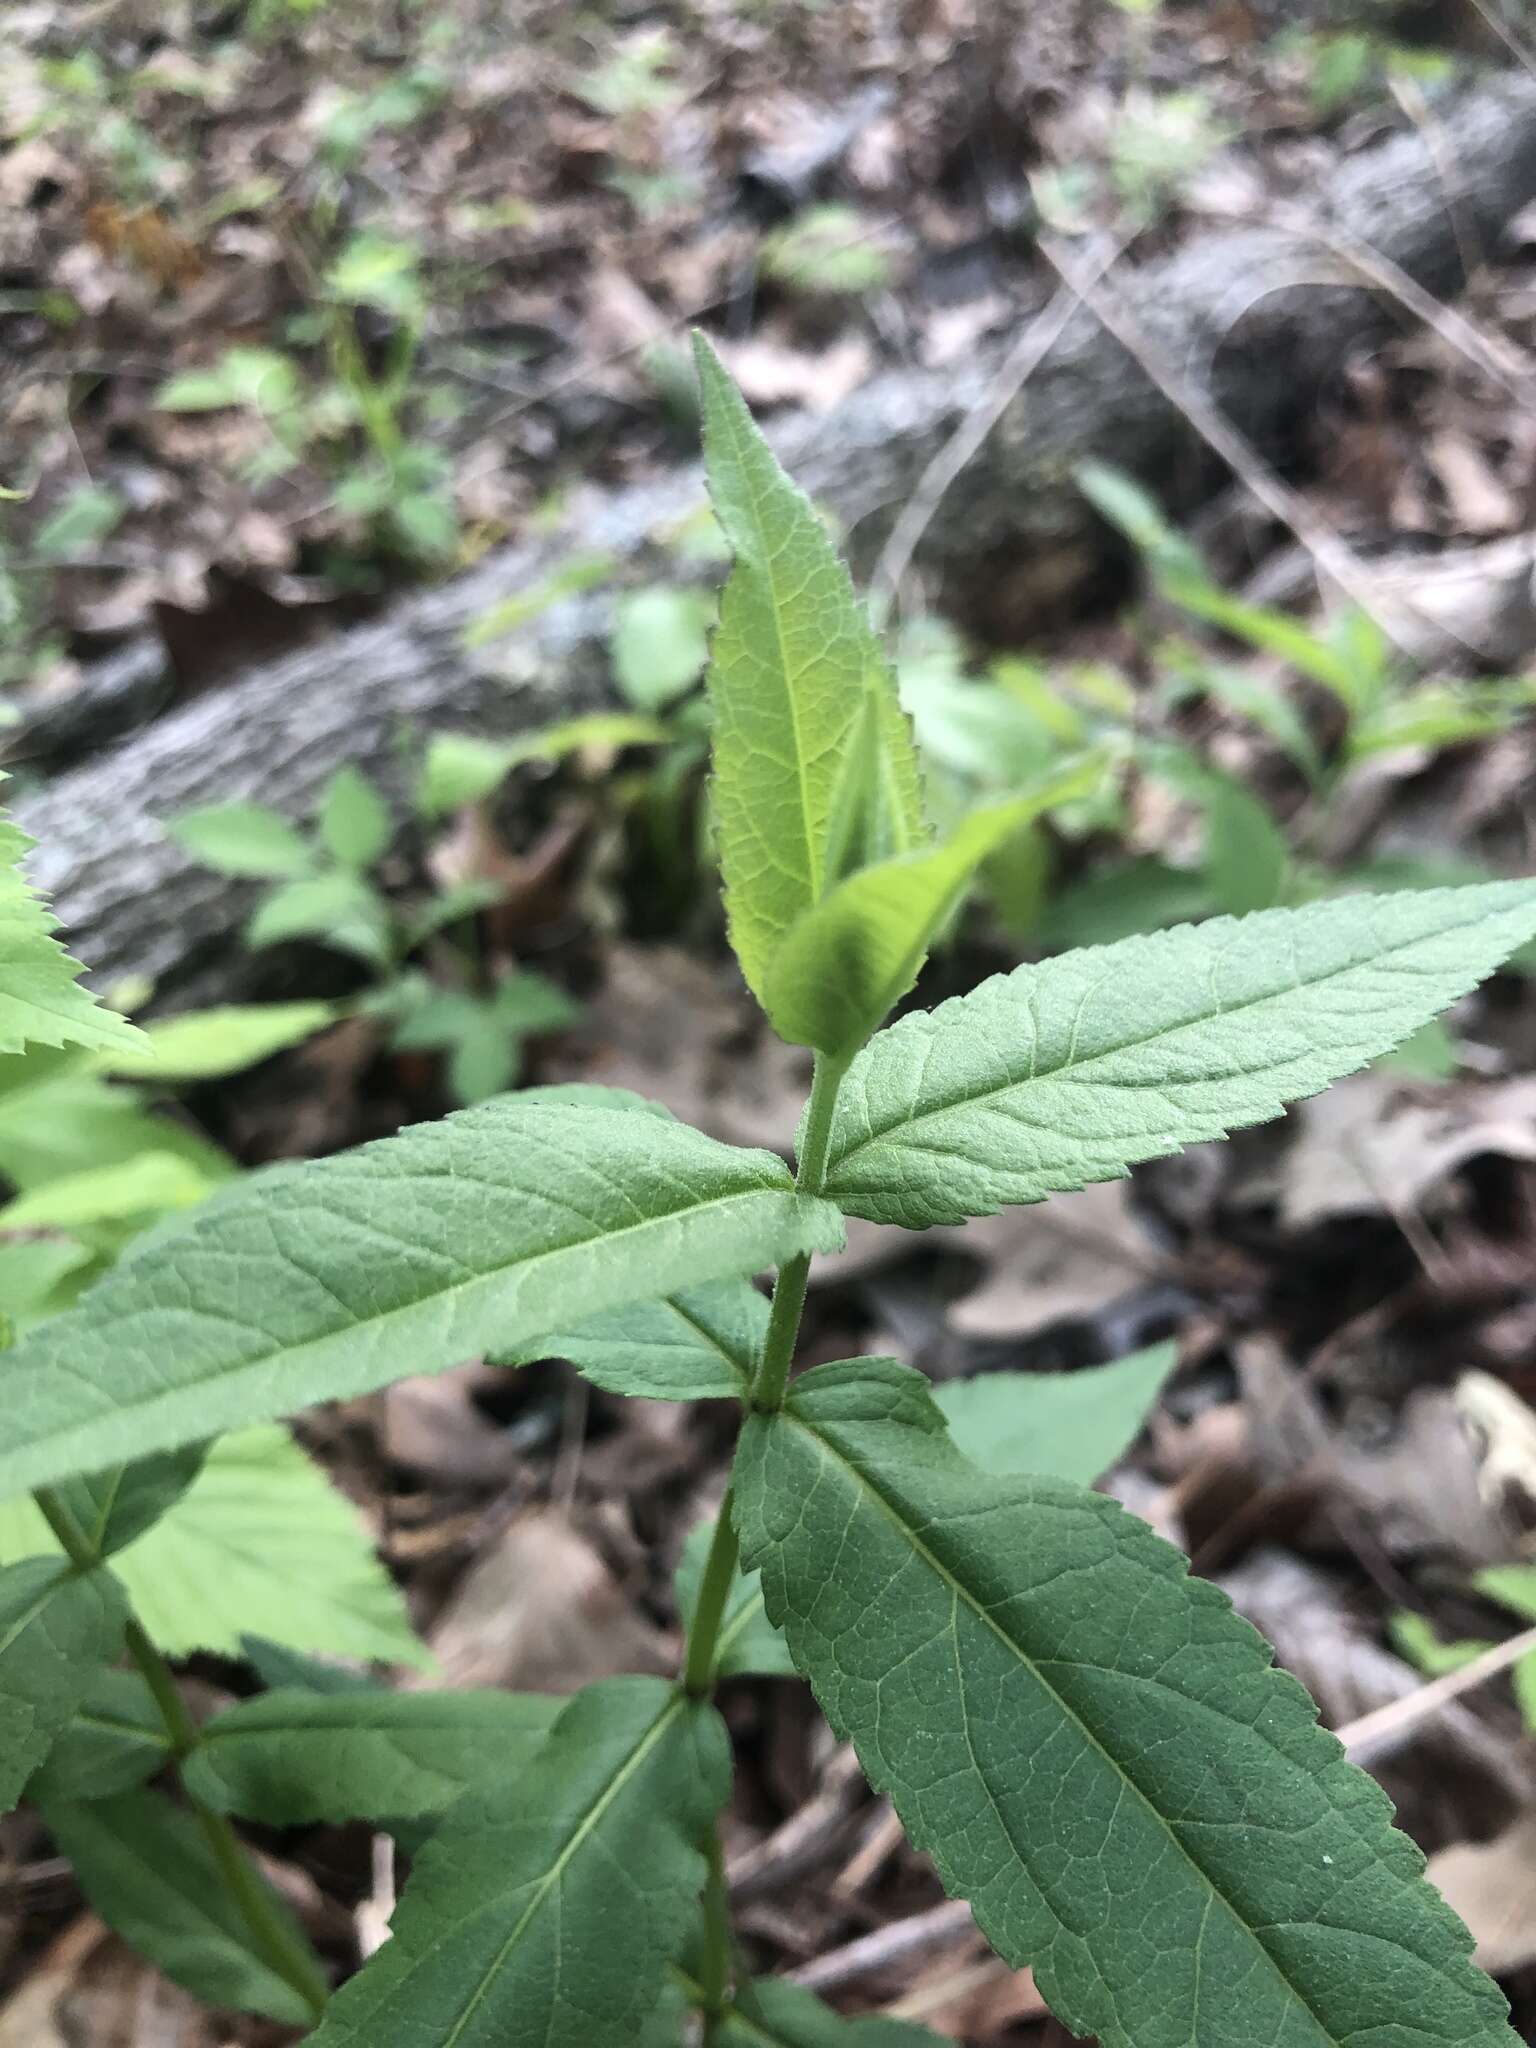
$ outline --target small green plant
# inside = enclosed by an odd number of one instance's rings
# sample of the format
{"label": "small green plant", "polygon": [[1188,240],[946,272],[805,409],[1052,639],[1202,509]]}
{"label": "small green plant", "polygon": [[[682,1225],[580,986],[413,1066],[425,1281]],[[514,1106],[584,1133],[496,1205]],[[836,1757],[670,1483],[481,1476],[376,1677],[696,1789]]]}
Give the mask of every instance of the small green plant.
{"label": "small green plant", "polygon": [[[445,987],[406,965],[413,954],[494,900],[495,887],[474,882],[444,889],[409,909],[401,908],[373,876],[393,834],[389,807],[375,783],[351,766],[338,770],[324,790],[313,831],[301,831],[268,805],[238,800],[183,813],[169,828],[203,863],[232,875],[264,880],[273,884],[246,924],[247,943],[257,949],[302,938],[347,953],[371,969],[375,986],[364,1007],[390,1025],[395,1049],[443,1053],[449,1090],[456,1101],[469,1105],[514,1084],[527,1038],[567,1027],[580,1015],[575,1004],[541,975],[513,970],[484,988],[472,948],[460,949],[463,986]],[[496,755],[497,771],[489,782],[484,751],[494,744],[466,737],[430,753],[417,802],[427,819],[479,797],[508,771]],[[335,1011],[321,1005],[321,1022],[330,1022]]]}
{"label": "small green plant", "polygon": [[[0,1494],[28,1488],[67,1560],[40,1553],[0,1573],[0,1792],[34,1799],[100,1913],[204,1997],[314,2024],[314,2048],[680,2045],[694,2013],[706,2043],[932,2041],[922,2028],[849,2026],[790,1985],[750,1980],[732,1936],[716,1821],[730,1794],[730,1739],[712,1698],[722,1672],[796,1670],[1001,1956],[1027,1966],[1065,2024],[1114,2048],[1363,2041],[1513,2048],[1503,2002],[1372,1782],[1352,1767],[1255,1632],[1144,1523],[1084,1483],[1134,1430],[1168,1357],[1124,1361],[1088,1389],[1022,1377],[941,1409],[922,1376],[890,1358],[854,1357],[791,1377],[811,1254],[839,1243],[847,1215],[918,1230],[1041,1198],[1266,1118],[1401,1042],[1536,934],[1536,882],[1346,899],[1216,921],[1024,967],[886,1025],[979,863],[1018,820],[1010,798],[931,836],[911,737],[880,650],[821,522],[776,466],[733,385],[701,341],[707,468],[733,557],[711,653],[716,828],[731,940],[745,977],[781,1035],[816,1052],[793,1177],[776,1155],[719,1144],[638,1099],[583,1085],[510,1096],[325,1161],[250,1177],[150,1244],[10,1354]],[[194,1727],[110,1560],[187,1486],[191,1444],[476,1355],[567,1358],[603,1386],[644,1397],[734,1399],[741,1425],[723,1510],[684,1563],[685,1650],[677,1678],[618,1677],[564,1700],[316,1687],[290,1659],[272,1689]],[[230,1814],[274,1825],[356,1815],[399,1833],[416,1852],[387,1943],[334,1995],[296,1923],[243,1855]],[[79,1736],[124,1650],[150,1696],[151,1753],[119,1758],[106,1797]],[[116,1036],[51,955],[47,1031]],[[167,1920],[167,1894],[201,1903],[206,1940]],[[169,1757],[179,1797],[148,1786]]]}

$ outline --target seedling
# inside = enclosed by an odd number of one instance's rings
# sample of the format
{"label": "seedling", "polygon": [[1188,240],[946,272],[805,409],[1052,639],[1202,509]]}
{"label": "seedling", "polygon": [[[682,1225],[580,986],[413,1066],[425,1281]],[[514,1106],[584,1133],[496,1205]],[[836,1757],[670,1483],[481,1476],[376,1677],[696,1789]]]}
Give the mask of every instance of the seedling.
{"label": "seedling", "polygon": [[[745,978],[779,1032],[817,1055],[792,1177],[776,1155],[719,1144],[638,1100],[588,1086],[528,1092],[231,1188],[26,1338],[9,1358],[0,1493],[30,1487],[70,1561],[34,1557],[0,1575],[4,1793],[32,1792],[98,1908],[165,1968],[213,1999],[316,2023],[315,2048],[628,2048],[628,2043],[925,2042],[922,2029],[849,2027],[793,1987],[748,1978],[731,1932],[716,1819],[730,1796],[730,1740],[712,1698],[721,1671],[793,1666],[1002,1957],[1028,1967],[1064,2024],[1113,2048],[1247,2048],[1252,2042],[1513,2045],[1503,2002],[1372,1781],[1353,1768],[1256,1633],[1145,1524],[1082,1481],[1136,1424],[1162,1363],[1125,1364],[1100,1388],[1122,1417],[1086,1454],[1058,1381],[1001,1385],[1014,1450],[991,1471],[966,1458],[922,1376],[890,1358],[855,1357],[791,1377],[811,1254],[838,1245],[846,1215],[918,1230],[1036,1200],[1266,1118],[1399,1043],[1536,934],[1536,882],[1335,900],[1176,930],[1021,968],[887,1026],[974,869],[1033,799],[1007,799],[930,836],[910,734],[878,646],[820,521],[776,466],[724,371],[698,344],[711,489],[735,558],[711,652],[715,813],[730,935]],[[193,1727],[169,1672],[129,1615],[109,1557],[184,1485],[185,1446],[319,1401],[346,1398],[480,1354],[565,1357],[604,1386],[643,1396],[734,1399],[741,1427],[723,1510],[686,1579],[687,1641],[677,1678],[618,1677],[563,1701],[284,1685]],[[334,1996],[290,1915],[244,1861],[229,1814],[280,1824],[353,1814],[403,1834],[417,1848],[387,1942]],[[66,1769],[81,1708],[126,1646],[160,1713],[183,1805],[138,1786],[103,1799]],[[170,1891],[206,1900],[216,1932],[193,1944],[160,1918]],[[163,1883],[123,1886],[125,1844]],[[71,997],[69,1030],[116,1029]],[[965,1441],[1004,1448],[973,1414],[956,1418]]]}

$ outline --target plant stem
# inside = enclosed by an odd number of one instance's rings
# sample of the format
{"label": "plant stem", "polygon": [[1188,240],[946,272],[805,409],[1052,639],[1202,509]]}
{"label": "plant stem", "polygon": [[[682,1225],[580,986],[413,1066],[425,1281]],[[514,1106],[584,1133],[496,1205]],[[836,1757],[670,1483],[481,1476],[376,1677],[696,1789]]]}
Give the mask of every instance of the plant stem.
{"label": "plant stem", "polygon": [[[778,1272],[763,1355],[751,1392],[750,1406],[759,1414],[774,1414],[782,1406],[807,1290],[810,1262],[808,1255],[787,1260]],[[834,1107],[848,1061],[834,1061],[819,1052],[798,1153],[796,1184],[804,1193],[819,1194],[824,1180]]]}
{"label": "plant stem", "polygon": [[[182,1793],[199,1826],[230,1897],[245,1920],[256,1952],[302,1998],[317,2020],[325,2009],[330,1991],[320,1965],[307,1943],[290,1929],[266,1883],[243,1848],[229,1818],[204,1802],[182,1782]],[[124,1646],[155,1702],[177,1766],[200,1744],[201,1735],[183,1700],[169,1665],[131,1613],[125,1627]],[[67,1505],[52,1488],[35,1490],[34,1501],[71,1563],[84,1573],[102,1567],[105,1559],[93,1549]]]}
{"label": "plant stem", "polygon": [[739,1547],[735,1525],[733,1494],[729,1489],[723,1499],[705,1566],[696,1609],[690,1626],[682,1682],[690,1697],[707,1698],[714,1689],[714,1665],[720,1629],[736,1569]]}
{"label": "plant stem", "polygon": [[728,2010],[733,1953],[723,1856],[717,1827],[711,1831],[708,1875],[703,1896],[703,1934],[697,2004],[703,2019],[703,2048],[713,2048],[720,2025]]}

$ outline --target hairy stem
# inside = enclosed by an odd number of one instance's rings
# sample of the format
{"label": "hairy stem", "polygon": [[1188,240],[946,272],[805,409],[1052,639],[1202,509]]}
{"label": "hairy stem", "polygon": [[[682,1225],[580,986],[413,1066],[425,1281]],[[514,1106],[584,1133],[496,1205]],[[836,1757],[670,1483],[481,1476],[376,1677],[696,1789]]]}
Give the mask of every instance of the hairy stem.
{"label": "hairy stem", "polygon": [[[778,1272],[763,1355],[751,1391],[751,1407],[758,1413],[773,1414],[782,1406],[806,1296],[810,1262],[807,1256],[787,1260]],[[812,1090],[805,1117],[797,1161],[796,1185],[804,1192],[819,1195],[824,1179],[836,1098],[847,1069],[847,1061],[834,1062],[818,1052]]]}
{"label": "hairy stem", "polygon": [[[182,1789],[228,1892],[245,1921],[254,1947],[279,1977],[298,1993],[318,2020],[325,2008],[330,1991],[317,1956],[287,1925],[263,1879],[242,1846],[229,1819],[197,1797],[183,1782]],[[136,1618],[130,1615],[124,1632],[125,1650],[139,1671],[155,1703],[178,1766],[198,1745],[201,1738],[176,1684],[173,1673]],[[34,1492],[34,1501],[71,1563],[83,1572],[96,1569],[104,1563],[59,1495],[47,1487]]]}
{"label": "hairy stem", "polygon": [[713,2048],[722,2022],[729,2009],[733,1954],[723,1856],[717,1828],[711,1834],[709,1868],[703,1899],[703,1932],[698,1993],[695,2003],[703,2019],[702,2048]]}

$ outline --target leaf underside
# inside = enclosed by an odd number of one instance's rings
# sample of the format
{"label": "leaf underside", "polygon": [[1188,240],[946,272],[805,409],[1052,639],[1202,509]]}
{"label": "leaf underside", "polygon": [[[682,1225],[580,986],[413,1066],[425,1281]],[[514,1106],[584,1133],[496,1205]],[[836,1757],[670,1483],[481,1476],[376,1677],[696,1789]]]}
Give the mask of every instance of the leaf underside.
{"label": "leaf underside", "polygon": [[1059,1480],[981,1475],[954,1451],[920,1376],[886,1359],[821,1367],[797,1383],[780,1417],[749,1420],[736,1475],[744,1560],[762,1571],[766,1604],[839,1735],[853,1741],[873,1785],[890,1794],[915,1845],[933,1856],[947,1889],[970,1899],[982,1931],[1010,1965],[1032,1967],[1043,1994],[1067,2025],[1113,2048],[1415,2048],[1513,2045],[1500,1992],[1471,1965],[1469,1935],[1425,1882],[1420,1852],[1391,1826],[1388,1800],[1316,1724],[1314,1704],[1215,1587],[1189,1576],[1186,1561],[1113,1501]]}
{"label": "leaf underside", "polygon": [[1263,1120],[1390,1049],[1475,985],[1536,932],[1536,882],[1508,882],[1390,896],[1354,897],[1177,929],[1020,968],[879,1033],[853,1062],[838,1099],[824,1190],[846,1213],[914,1228],[952,1222],[1123,1174],[1129,1166]]}
{"label": "leaf underside", "polygon": [[739,1278],[684,1291],[668,1299],[633,1303],[541,1338],[537,1346],[497,1360],[508,1365],[531,1362],[536,1357],[564,1358],[594,1384],[615,1394],[671,1401],[742,1397],[747,1390],[768,1324],[769,1302],[748,1280]]}
{"label": "leaf underside", "polygon": [[469,1791],[449,1810],[418,1858],[394,1918],[392,1940],[335,1996],[311,2048],[504,2048],[509,2041],[539,2042],[541,2048],[629,2048],[662,1998],[666,1960],[685,1940],[705,1873],[705,1834],[729,1792],[729,1741],[716,1713],[658,1680],[627,1677],[590,1687],[570,1702],[530,1766],[511,1781]]}
{"label": "leaf underside", "polygon": [[2,1495],[334,1398],[351,1397],[409,1373],[437,1371],[493,1349],[524,1344],[569,1321],[572,1300],[598,1312],[688,1284],[759,1269],[841,1239],[831,1206],[797,1194],[778,1158],[728,1147],[674,1122],[628,1111],[542,1102],[529,1108],[504,1098],[328,1160],[254,1177],[102,1281],[74,1309],[33,1331],[5,1361],[8,1427],[0,1458]]}

